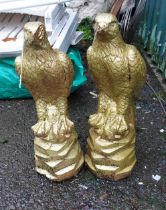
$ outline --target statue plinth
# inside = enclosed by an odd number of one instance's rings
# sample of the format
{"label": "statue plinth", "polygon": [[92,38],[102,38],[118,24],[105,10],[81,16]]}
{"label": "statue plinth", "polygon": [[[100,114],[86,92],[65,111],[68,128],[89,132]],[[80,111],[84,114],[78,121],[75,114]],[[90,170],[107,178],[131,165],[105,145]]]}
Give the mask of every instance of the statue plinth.
{"label": "statue plinth", "polygon": [[35,154],[36,168],[37,172],[44,175],[48,178],[55,181],[61,181],[67,179],[76,175],[79,171],[84,161],[82,152],[80,146],[77,141],[76,135],[74,133],[70,138],[65,140],[64,142],[58,143],[53,139],[49,139],[36,137],[34,142],[35,148]]}
{"label": "statue plinth", "polygon": [[[70,178],[76,175],[79,171],[84,162],[83,154],[79,143],[78,142],[78,137],[73,124],[68,118],[67,113],[65,116],[60,113],[55,105],[53,106],[47,105],[47,115],[46,119],[42,122],[40,121],[35,125],[32,128],[34,132],[35,136],[34,147],[35,154],[36,168],[37,172],[43,175],[52,180],[57,181],[62,181]],[[68,126],[69,131],[65,134],[63,129]]]}
{"label": "statue plinth", "polygon": [[120,140],[114,139],[116,140],[107,140],[102,138],[95,132],[94,128],[91,128],[90,131],[89,137],[87,141],[88,144],[87,153],[85,157],[85,160],[90,169],[99,177],[102,178],[117,180],[124,178],[130,175],[133,168],[136,162],[135,149],[135,133],[134,129],[131,128],[131,132]]}

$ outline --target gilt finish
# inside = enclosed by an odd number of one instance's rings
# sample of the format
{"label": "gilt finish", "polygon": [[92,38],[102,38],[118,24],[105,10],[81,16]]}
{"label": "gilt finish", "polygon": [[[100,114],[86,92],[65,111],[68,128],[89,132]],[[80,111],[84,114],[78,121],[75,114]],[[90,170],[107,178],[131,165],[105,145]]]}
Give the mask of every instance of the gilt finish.
{"label": "gilt finish", "polygon": [[121,35],[116,17],[111,14],[104,13],[97,15],[95,22],[95,37],[92,45],[88,50],[87,55],[89,67],[99,90],[98,109],[97,113],[90,116],[89,121],[91,127],[89,132],[87,153],[85,157],[85,161],[93,172],[99,177],[117,180],[127,177],[131,172],[136,162],[135,149],[135,106],[134,101],[139,95],[141,89],[145,81],[146,73],[146,65],[142,57],[138,51],[134,46],[126,44],[123,40]]}
{"label": "gilt finish", "polygon": [[52,180],[61,181],[69,178],[77,174],[84,161],[82,152],[79,144],[77,141],[77,134],[75,130],[73,122],[70,121],[67,109],[67,97],[69,96],[71,83],[73,78],[73,67],[71,62],[67,55],[57,50],[53,50],[49,43],[44,25],[39,22],[28,22],[24,28],[24,42],[23,57],[16,57],[16,66],[18,74],[22,74],[22,81],[23,83],[31,93],[35,101],[38,119],[37,124],[32,127],[35,137],[34,145],[36,165],[37,172],[44,175]]}

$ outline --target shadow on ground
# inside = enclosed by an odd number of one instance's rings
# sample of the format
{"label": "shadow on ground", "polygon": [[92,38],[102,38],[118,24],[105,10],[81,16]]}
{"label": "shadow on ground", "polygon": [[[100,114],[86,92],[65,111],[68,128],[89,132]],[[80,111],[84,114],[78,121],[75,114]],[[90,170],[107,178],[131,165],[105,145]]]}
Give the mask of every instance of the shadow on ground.
{"label": "shadow on ground", "polygon": [[[123,209],[121,210],[129,209],[158,210],[166,208],[165,201],[166,190],[164,172],[166,149],[165,151],[166,131],[163,133],[159,132],[166,125],[166,121],[159,103],[149,88],[145,85],[141,98],[137,104],[137,140],[136,149],[138,162],[131,176],[124,180],[117,182],[97,179],[85,166],[76,177],[68,181],[61,183],[55,183],[48,180],[43,176],[39,175],[35,172],[33,144],[33,134],[30,127],[36,123],[36,114],[33,100],[22,100],[0,101],[0,210],[12,210],[16,209],[21,210],[53,210],[64,209],[75,210],[79,209],[86,210],[110,209],[112,210]],[[86,140],[88,133],[88,125],[87,121],[89,115],[95,112],[94,108],[97,104],[97,100],[88,93],[95,90],[93,82],[89,79],[86,85],[70,96],[69,101],[69,110],[71,114],[71,118],[75,122],[80,142],[85,151]],[[155,88],[157,92],[162,91],[155,77],[150,73],[150,79],[151,85]],[[162,178],[157,182],[151,178],[157,173]]]}

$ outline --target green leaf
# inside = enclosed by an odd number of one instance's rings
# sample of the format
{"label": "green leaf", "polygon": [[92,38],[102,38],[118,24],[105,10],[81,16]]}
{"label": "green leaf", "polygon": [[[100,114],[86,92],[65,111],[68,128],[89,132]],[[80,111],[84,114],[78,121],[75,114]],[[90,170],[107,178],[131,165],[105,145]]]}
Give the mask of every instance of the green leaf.
{"label": "green leaf", "polygon": [[3,144],[8,143],[8,140],[5,139],[0,137],[0,144]]}
{"label": "green leaf", "polygon": [[84,19],[83,19],[79,25],[77,29],[78,30],[83,32],[84,34],[84,38],[82,39],[87,40],[88,40],[92,41],[93,39],[93,29],[92,25],[93,27],[92,19],[88,17]]}

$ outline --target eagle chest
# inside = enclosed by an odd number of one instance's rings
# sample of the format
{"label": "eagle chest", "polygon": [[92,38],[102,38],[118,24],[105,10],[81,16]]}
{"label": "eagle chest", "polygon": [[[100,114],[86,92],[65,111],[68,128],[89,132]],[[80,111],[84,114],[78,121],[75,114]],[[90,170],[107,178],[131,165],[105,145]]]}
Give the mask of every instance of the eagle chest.
{"label": "eagle chest", "polygon": [[48,54],[44,54],[44,52],[42,55],[36,54],[32,54],[27,56],[24,61],[23,64],[23,81],[24,79],[26,83],[30,83],[43,82],[56,82],[58,83],[63,76],[64,78],[64,71],[62,71],[61,66],[54,55],[48,57]]}
{"label": "eagle chest", "polygon": [[107,82],[108,78],[112,80],[112,81],[118,79],[123,78],[127,76],[129,70],[128,67],[128,60],[124,54],[120,53],[110,53],[102,51],[103,52],[94,53],[93,56],[93,61],[91,61],[91,67],[93,75],[97,78],[102,78],[106,80]]}

